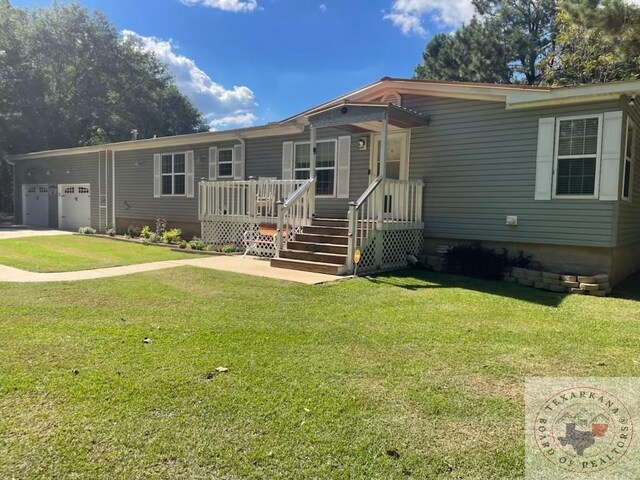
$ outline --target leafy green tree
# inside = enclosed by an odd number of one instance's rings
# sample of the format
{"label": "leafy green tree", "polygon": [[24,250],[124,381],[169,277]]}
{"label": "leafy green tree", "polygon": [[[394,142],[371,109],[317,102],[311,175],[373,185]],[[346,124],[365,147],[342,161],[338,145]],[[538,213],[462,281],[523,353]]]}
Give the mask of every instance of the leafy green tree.
{"label": "leafy green tree", "polygon": [[129,41],[122,41],[114,27],[101,13],[89,11],[78,4],[55,3],[49,7],[27,10],[13,7],[8,0],[0,0],[0,151],[12,153],[97,144],[131,139],[131,129],[137,129],[141,138],[198,132],[209,129],[202,116],[188,99],[178,91],[174,80],[163,65],[152,54],[143,52]]}

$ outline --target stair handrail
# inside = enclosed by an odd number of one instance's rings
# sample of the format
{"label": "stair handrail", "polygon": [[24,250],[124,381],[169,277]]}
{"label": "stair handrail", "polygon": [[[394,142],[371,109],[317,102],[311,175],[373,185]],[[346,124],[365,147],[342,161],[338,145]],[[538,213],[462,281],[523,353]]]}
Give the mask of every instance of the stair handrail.
{"label": "stair handrail", "polygon": [[[361,248],[362,244],[369,232],[370,220],[378,221],[378,218],[364,219],[360,223],[360,234],[358,227],[358,217],[363,216],[363,205],[369,205],[370,197],[375,193],[384,180],[382,176],[377,176],[373,181],[358,199],[357,201],[349,203],[349,211],[348,215],[349,221],[348,230],[347,269],[352,272],[354,269],[354,255],[359,239]],[[373,215],[376,215],[375,208],[373,208]],[[367,218],[370,212],[368,210]]]}
{"label": "stair handrail", "polygon": [[311,178],[302,183],[285,201],[277,201],[277,208],[276,251],[276,258],[278,258],[283,247],[283,238],[284,228],[287,227],[287,235],[294,231],[294,229],[299,227],[308,226],[315,215],[315,179]]}

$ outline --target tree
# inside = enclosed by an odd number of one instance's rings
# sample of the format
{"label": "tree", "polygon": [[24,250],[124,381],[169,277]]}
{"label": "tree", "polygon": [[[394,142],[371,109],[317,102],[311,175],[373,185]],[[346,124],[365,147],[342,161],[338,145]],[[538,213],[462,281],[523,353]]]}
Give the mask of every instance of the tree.
{"label": "tree", "polygon": [[180,93],[165,67],[152,54],[144,52],[129,41],[122,41],[113,25],[99,12],[91,12],[77,4],[55,3],[49,7],[28,10],[12,7],[8,0],[0,0],[0,151],[11,153],[97,144],[131,139],[131,129],[137,129],[142,138],[204,131],[208,128],[202,116],[188,99]]}

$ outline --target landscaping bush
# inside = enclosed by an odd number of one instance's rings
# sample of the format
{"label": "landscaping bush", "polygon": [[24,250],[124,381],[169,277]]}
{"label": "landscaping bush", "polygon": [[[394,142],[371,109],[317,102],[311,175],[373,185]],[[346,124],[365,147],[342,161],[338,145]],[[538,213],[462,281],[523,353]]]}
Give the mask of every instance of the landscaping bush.
{"label": "landscaping bush", "polygon": [[188,242],[191,249],[200,251],[205,249],[204,248],[208,245],[205,244],[203,240],[196,236],[195,236]]}
{"label": "landscaping bush", "polygon": [[116,233],[115,228],[111,227],[108,227],[105,232],[108,235],[112,237],[114,237]]}
{"label": "landscaping bush", "polygon": [[148,238],[144,239],[145,243],[159,243],[162,239],[162,237],[158,235],[154,232],[152,232],[149,236]]}
{"label": "landscaping bush", "polygon": [[181,240],[178,245],[179,248],[182,249],[186,249],[188,245],[187,241],[185,240]]}
{"label": "landscaping bush", "polygon": [[450,249],[446,254],[446,260],[449,270],[455,273],[488,279],[499,280],[503,278],[505,268],[509,267],[509,260],[506,251],[502,253],[496,253],[494,249],[483,248],[479,242],[477,243],[462,245],[458,245]]}
{"label": "landscaping bush", "polygon": [[128,237],[132,238],[136,238],[140,236],[140,228],[136,226],[132,225],[129,225],[126,232]]}
{"label": "landscaping bush", "polygon": [[170,229],[165,231],[162,236],[162,240],[164,243],[171,244],[176,244],[180,242],[181,238],[181,233],[182,235],[181,229],[173,228],[175,229]]}
{"label": "landscaping bush", "polygon": [[87,226],[85,226],[79,228],[78,233],[85,235],[92,235],[96,234],[96,230],[91,227]]}
{"label": "landscaping bush", "polygon": [[220,251],[223,253],[234,253],[239,251],[237,245],[233,244],[225,244],[220,247]]}
{"label": "landscaping bush", "polygon": [[148,225],[144,225],[146,226],[143,226],[140,232],[140,236],[146,239],[149,239],[152,234],[154,233]]}
{"label": "landscaping bush", "polygon": [[156,220],[156,226],[155,233],[160,236],[163,236],[165,232],[167,229],[167,222],[166,218],[162,217],[157,217]]}

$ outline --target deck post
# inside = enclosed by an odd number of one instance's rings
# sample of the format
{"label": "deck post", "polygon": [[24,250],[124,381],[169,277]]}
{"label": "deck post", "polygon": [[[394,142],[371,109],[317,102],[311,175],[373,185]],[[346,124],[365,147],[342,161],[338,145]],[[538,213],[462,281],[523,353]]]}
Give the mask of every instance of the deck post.
{"label": "deck post", "polygon": [[385,184],[387,165],[388,126],[389,124],[388,112],[385,112],[382,122],[380,153],[380,171],[379,176],[381,177],[382,181],[375,193],[376,197],[375,200],[376,209],[378,213],[377,218],[377,229],[382,230],[384,221],[385,193]]}
{"label": "deck post", "polygon": [[257,181],[254,176],[249,177],[249,182],[247,196],[247,213],[254,222],[259,213],[257,210]]}
{"label": "deck post", "polygon": [[280,200],[276,202],[277,208],[277,218],[276,243],[276,253],[275,257],[278,258],[283,246],[283,237],[284,215],[284,201]]}
{"label": "deck post", "polygon": [[357,231],[357,202],[349,202],[348,223],[348,244],[346,264],[348,273],[353,273],[354,269],[354,255],[356,247]]}
{"label": "deck post", "polygon": [[[312,125],[310,125],[310,174],[309,178],[314,180],[315,183],[316,177],[316,164],[317,142],[317,132],[316,128]],[[315,212],[315,185],[311,196],[310,201],[311,212]]]}

